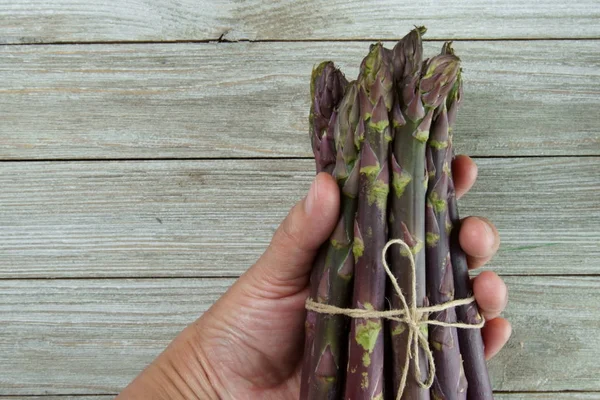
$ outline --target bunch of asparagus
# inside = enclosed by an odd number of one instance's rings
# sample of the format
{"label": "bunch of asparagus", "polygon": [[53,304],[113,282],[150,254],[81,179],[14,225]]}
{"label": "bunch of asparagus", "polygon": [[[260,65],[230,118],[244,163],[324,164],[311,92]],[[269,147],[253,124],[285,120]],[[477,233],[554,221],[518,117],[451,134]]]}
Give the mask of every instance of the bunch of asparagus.
{"label": "bunch of asparagus", "polygon": [[[358,78],[350,83],[332,62],[324,62],[313,70],[311,85],[310,136],[318,172],[328,172],[337,180],[341,195],[341,209],[338,223],[328,242],[323,245],[315,261],[310,283],[310,300],[335,307],[379,311],[401,309],[401,298],[391,289],[383,264],[382,249],[389,239],[402,239],[413,253],[399,246],[391,246],[386,260],[406,299],[416,299],[408,306],[425,307],[472,296],[466,257],[458,243],[459,219],[451,167],[453,158],[452,129],[463,94],[460,62],[449,43],[445,43],[440,54],[423,60],[422,37],[426,28],[420,27],[410,32],[390,50],[378,43],[371,46],[368,54],[362,61]],[[328,399],[374,400],[397,399],[402,375],[408,377],[401,399],[463,399],[482,400],[493,399],[480,330],[423,324],[421,329],[427,337],[435,366],[433,385],[428,390],[416,379],[414,357],[404,372],[409,347],[406,323],[375,318],[350,318],[344,315],[308,312],[300,400]],[[482,321],[475,303],[430,314],[429,318],[443,322],[476,324]],[[421,381],[426,381],[429,372],[425,349],[419,348]],[[416,279],[416,293],[412,293],[413,271]]]}

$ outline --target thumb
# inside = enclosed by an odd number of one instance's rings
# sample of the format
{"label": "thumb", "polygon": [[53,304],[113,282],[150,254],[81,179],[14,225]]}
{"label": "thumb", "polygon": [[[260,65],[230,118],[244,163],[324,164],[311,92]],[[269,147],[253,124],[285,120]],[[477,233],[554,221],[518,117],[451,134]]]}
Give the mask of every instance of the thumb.
{"label": "thumb", "polygon": [[306,197],[295,205],[276,231],[268,248],[253,267],[247,271],[247,277],[272,295],[281,296],[292,295],[305,288],[308,282],[313,261],[319,248],[329,237],[334,228],[338,218],[339,208],[339,190],[337,184],[331,175],[321,172],[314,180]]}

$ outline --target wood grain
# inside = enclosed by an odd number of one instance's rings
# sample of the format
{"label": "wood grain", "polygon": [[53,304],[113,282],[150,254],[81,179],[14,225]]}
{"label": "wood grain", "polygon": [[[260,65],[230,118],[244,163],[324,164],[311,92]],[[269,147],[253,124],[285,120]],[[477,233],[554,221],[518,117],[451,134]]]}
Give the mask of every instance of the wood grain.
{"label": "wood grain", "polygon": [[445,2],[442,8],[438,2],[378,1],[377,6],[358,0],[347,1],[335,0],[283,0],[273,1],[257,0],[243,1],[227,0],[215,2],[207,1],[146,0],[142,2],[109,0],[92,4],[83,0],[27,0],[21,1],[1,0],[0,15],[3,22],[0,26],[0,43],[20,43],[126,41],[203,40],[215,40],[221,37],[227,40],[300,40],[387,38],[399,37],[415,25],[426,24],[433,38],[596,38],[600,36],[600,28],[597,23],[600,12],[599,2],[592,0],[581,0],[568,5],[558,0],[540,0],[533,2],[520,2],[516,0],[502,0],[491,2],[484,0],[456,0]]}
{"label": "wood grain", "polygon": [[[349,77],[356,76],[358,65],[368,49],[368,43],[314,43],[267,43],[47,46],[0,46],[0,107],[3,113],[0,128],[0,159],[93,159],[267,157],[310,157],[311,153],[307,131],[309,82],[312,66],[327,57],[337,61]],[[477,156],[567,155],[600,155],[600,119],[596,118],[600,102],[600,41],[566,41],[457,42],[455,47],[463,60],[466,91],[464,104],[457,122],[456,146],[460,151]],[[431,56],[440,50],[441,42],[426,43],[426,53]]]}
{"label": "wood grain", "polygon": [[152,279],[148,280],[32,280],[0,281],[0,324],[2,331],[0,338],[0,395],[19,394],[110,394],[119,392],[186,326],[210,306],[232,283],[233,279],[175,279],[165,280]]}
{"label": "wood grain", "polygon": [[[233,281],[229,279],[175,279],[117,280],[18,280],[0,281],[0,321],[3,333],[0,337],[0,394],[101,394],[116,393],[153,359],[181,329],[206,310]],[[600,383],[597,379],[597,361],[600,356],[600,337],[589,333],[600,330],[600,298],[597,294],[600,278],[533,277],[506,277],[511,296],[506,315],[514,325],[514,333],[508,345],[489,365],[496,390],[523,391],[600,390]]]}
{"label": "wood grain", "polygon": [[560,390],[561,382],[576,382],[570,389],[580,391],[597,390],[600,382],[597,378],[598,368],[598,356],[592,348],[600,348],[600,338],[596,333],[600,331],[600,321],[598,314],[600,307],[600,297],[597,292],[600,287],[600,277],[578,278],[577,277],[505,277],[509,290],[509,305],[504,315],[513,324],[513,333],[508,345],[489,363],[495,389],[511,391],[517,390],[540,391]]}
{"label": "wood grain", "polygon": [[[0,277],[104,277],[237,276],[253,263],[267,246],[271,236],[292,205],[305,194],[313,177],[314,164],[311,160],[211,160],[207,161],[73,162],[0,162]],[[460,203],[462,215],[484,215],[497,224],[503,242],[500,252],[490,264],[503,274],[598,274],[600,270],[600,204],[597,199],[600,188],[597,171],[600,167],[600,158],[554,158],[488,159],[478,160],[480,178],[474,189]]]}

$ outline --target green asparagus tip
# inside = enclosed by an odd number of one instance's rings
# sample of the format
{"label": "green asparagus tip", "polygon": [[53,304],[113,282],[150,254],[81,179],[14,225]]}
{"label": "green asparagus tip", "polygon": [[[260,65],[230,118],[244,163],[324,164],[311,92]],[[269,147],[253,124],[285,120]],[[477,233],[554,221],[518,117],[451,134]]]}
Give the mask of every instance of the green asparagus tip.
{"label": "green asparagus tip", "polygon": [[462,70],[463,69],[459,68],[457,73],[457,77],[455,82],[450,91],[448,94],[448,101],[456,101],[461,95],[460,90],[461,92],[462,86]]}
{"label": "green asparagus tip", "polygon": [[382,43],[378,42],[370,46],[369,53],[363,60],[361,64],[360,70],[360,74],[361,78],[366,79],[368,85],[370,86],[375,80],[380,72],[383,65],[385,63],[384,58],[384,49]]}
{"label": "green asparagus tip", "polygon": [[364,59],[361,65],[361,75],[366,76],[370,76],[375,66],[376,61],[379,48],[378,44],[371,44],[370,46],[368,55]]}
{"label": "green asparagus tip", "polygon": [[460,64],[460,60],[456,56],[449,54],[443,54],[431,58],[427,64],[426,70],[424,75],[421,79],[428,79],[436,75],[441,74],[454,78],[459,68]]}
{"label": "green asparagus tip", "polygon": [[452,41],[449,41],[445,42],[442,48],[442,54],[456,55],[453,47],[452,46]]}
{"label": "green asparagus tip", "polygon": [[443,102],[455,83],[458,72],[460,68],[460,61],[456,56],[448,54],[440,54],[430,59],[424,68],[425,70],[420,83],[420,88],[423,94],[422,96],[423,104],[431,108],[436,108]]}
{"label": "green asparagus tip", "polygon": [[415,26],[415,31],[416,31],[422,36],[427,32],[427,28],[424,26]]}

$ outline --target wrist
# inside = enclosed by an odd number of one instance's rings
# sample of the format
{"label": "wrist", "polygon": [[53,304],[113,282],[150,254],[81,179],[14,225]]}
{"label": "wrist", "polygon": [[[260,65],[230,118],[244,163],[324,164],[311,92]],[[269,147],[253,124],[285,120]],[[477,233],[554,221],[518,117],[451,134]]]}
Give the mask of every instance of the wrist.
{"label": "wrist", "polygon": [[207,364],[194,340],[190,335],[189,329],[186,329],[170,344],[168,348],[147,367],[115,400],[123,400],[148,399],[157,400],[221,400],[219,396],[211,384]]}

